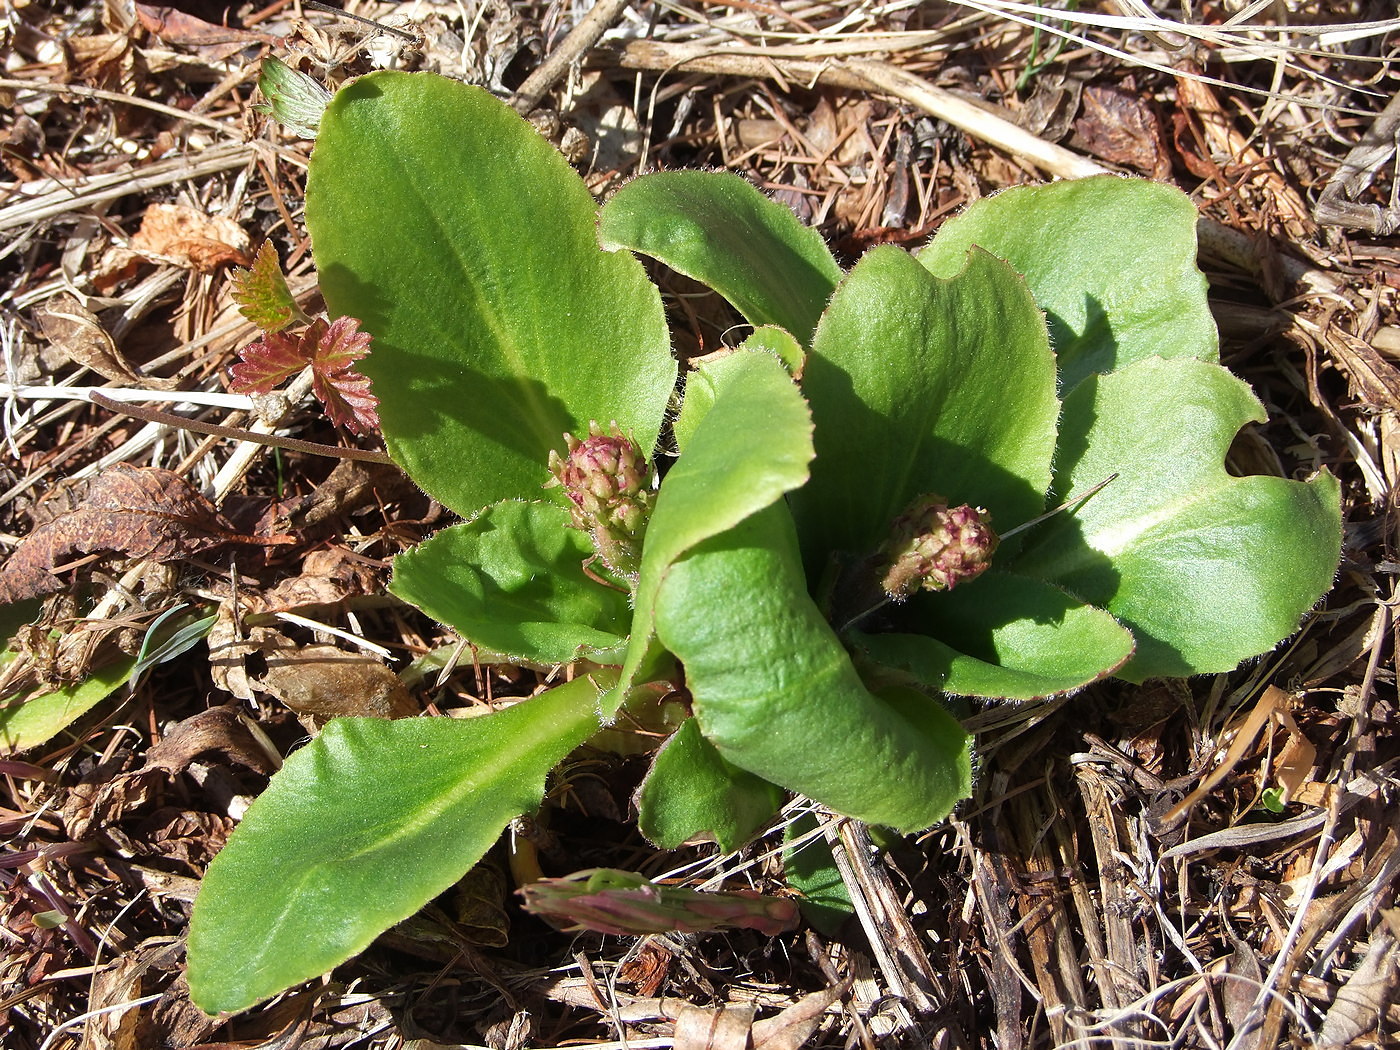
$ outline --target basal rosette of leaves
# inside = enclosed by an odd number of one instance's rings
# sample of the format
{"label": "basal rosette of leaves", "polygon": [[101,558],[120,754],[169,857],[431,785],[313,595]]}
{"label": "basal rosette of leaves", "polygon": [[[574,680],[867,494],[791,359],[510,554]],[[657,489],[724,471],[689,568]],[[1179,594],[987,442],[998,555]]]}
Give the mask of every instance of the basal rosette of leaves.
{"label": "basal rosette of leaves", "polygon": [[[790,790],[865,821],[914,832],[942,819],[970,789],[969,739],[939,700],[946,693],[1017,700],[1068,692],[1112,674],[1131,680],[1227,670],[1287,637],[1330,584],[1340,552],[1337,482],[1230,476],[1223,459],[1235,432],[1264,413],[1246,386],[1221,368],[1195,249],[1193,205],[1173,188],[1109,177],[1009,191],[974,205],[917,254],[877,247],[844,273],[816,233],[734,174],[679,172],[638,177],[599,210],[577,175],[524,121],[486,92],[425,74],[376,73],[340,90],[323,115],[308,178],[306,217],[329,316],[355,316],[375,341],[363,368],[373,381],[388,450],[421,486],[465,518],[396,560],[392,590],[477,645],[530,664],[577,663],[589,675],[483,719],[335,724],[289,761],[211,867],[191,924],[190,985],[205,1009],[237,1010],[338,963],[443,890],[481,855],[511,818],[540,804],[546,771],[629,704],[639,718],[658,693],[683,689],[694,713],[661,749],[637,797],[642,831],[663,847],[705,835],[730,849],[756,833]],[[622,435],[647,454],[657,446],[676,374],[660,299],[633,253],[647,255],[716,289],[756,328],[740,349],[695,363],[667,441],[677,451],[648,506],[637,572],[601,585],[593,546],[548,466],[565,451],[564,435]],[[1003,534],[985,571],[899,602],[871,601],[867,571],[910,506],[939,508]],[[1111,477],[1107,485],[1043,522],[1006,534]]]}

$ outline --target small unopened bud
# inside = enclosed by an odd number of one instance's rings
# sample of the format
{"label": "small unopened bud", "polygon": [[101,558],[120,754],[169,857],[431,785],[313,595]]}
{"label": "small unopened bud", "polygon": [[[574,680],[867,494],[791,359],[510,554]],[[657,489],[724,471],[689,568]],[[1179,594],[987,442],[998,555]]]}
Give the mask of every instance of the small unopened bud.
{"label": "small unopened bud", "polygon": [[601,559],[612,571],[628,579],[635,579],[639,570],[642,537],[651,508],[650,467],[640,449],[613,423],[607,433],[593,420],[587,438],[580,440],[569,434],[564,435],[568,455],[550,452],[549,469],[553,477],[546,487],[562,486],[569,501],[573,525],[588,532]]}
{"label": "small unopened bud", "polygon": [[950,508],[941,496],[927,495],[917,499],[893,523],[890,537],[883,549],[881,587],[891,599],[902,600],[920,589],[932,591],[949,590],[980,575],[989,564],[1000,539],[989,525],[989,516],[985,510],[966,505]]}

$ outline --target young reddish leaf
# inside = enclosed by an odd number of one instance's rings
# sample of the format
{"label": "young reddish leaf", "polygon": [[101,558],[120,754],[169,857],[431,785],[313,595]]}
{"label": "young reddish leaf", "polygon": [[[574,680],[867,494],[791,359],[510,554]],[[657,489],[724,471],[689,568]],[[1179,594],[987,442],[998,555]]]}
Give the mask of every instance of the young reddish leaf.
{"label": "young reddish leaf", "polygon": [[271,333],[240,351],[241,362],[231,367],[232,389],[242,393],[268,393],[279,383],[296,374],[309,365],[313,371],[312,391],[322,403],[331,422],[360,435],[378,428],[377,401],[367,377],[355,369],[354,364],[369,353],[371,336],[358,330],[358,319],[342,317],[330,323],[318,318],[300,337],[278,332]]}
{"label": "young reddish leaf", "polygon": [[313,361],[315,342],[310,337],[314,328],[299,336],[274,331],[239,351],[240,362],[231,366],[231,389],[238,393],[267,394],[280,383],[295,375]]}
{"label": "young reddish leaf", "polygon": [[312,327],[317,333],[318,344],[315,351],[316,357],[314,363],[318,372],[329,375],[351,370],[354,364],[368,354],[370,349],[370,336],[358,330],[359,321],[352,317],[344,316],[337,319],[328,326],[320,320]]}
{"label": "young reddish leaf", "polygon": [[351,369],[327,376],[318,370],[313,380],[313,393],[322,401],[328,416],[335,425],[345,427],[356,435],[371,432],[379,427],[378,399],[371,391],[370,379]]}
{"label": "young reddish leaf", "polygon": [[370,380],[354,368],[355,364],[370,351],[370,335],[358,330],[359,320],[349,317],[339,317],[327,327],[319,320],[308,333],[318,336],[315,350],[313,392],[321,401],[334,425],[345,427],[354,433],[362,434],[380,427],[377,412],[378,400],[372,392]]}
{"label": "young reddish leaf", "polygon": [[231,295],[244,317],[267,333],[279,332],[298,320],[305,321],[306,317],[297,305],[282,273],[277,253],[270,241],[264,241],[257,253],[250,269],[235,268],[232,273],[233,287]]}

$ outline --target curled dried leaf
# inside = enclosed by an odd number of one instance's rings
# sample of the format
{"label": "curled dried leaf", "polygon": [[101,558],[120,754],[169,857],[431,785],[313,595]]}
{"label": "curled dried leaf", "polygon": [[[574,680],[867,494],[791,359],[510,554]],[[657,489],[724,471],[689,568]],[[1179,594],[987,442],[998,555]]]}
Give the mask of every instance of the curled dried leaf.
{"label": "curled dried leaf", "polygon": [[230,543],[292,543],[292,537],[261,538],[242,535],[188,481],[171,471],[117,464],[87,482],[84,491],[73,492],[72,509],[41,524],[25,537],[0,569],[0,603],[6,604],[62,590],[64,583],[54,572],[73,556],[107,551],[164,562]]}
{"label": "curled dried leaf", "polygon": [[220,216],[210,216],[188,206],[175,204],[153,204],[146,211],[140,228],[130,241],[131,248],[145,255],[201,272],[209,272],[229,263],[248,264],[249,237],[233,220]]}
{"label": "curled dried leaf", "polygon": [[124,384],[138,384],[159,389],[171,389],[176,385],[173,380],[144,376],[129,364],[95,314],[84,306],[71,293],[60,293],[52,298],[36,317],[43,333],[52,345],[71,359],[113,382]]}

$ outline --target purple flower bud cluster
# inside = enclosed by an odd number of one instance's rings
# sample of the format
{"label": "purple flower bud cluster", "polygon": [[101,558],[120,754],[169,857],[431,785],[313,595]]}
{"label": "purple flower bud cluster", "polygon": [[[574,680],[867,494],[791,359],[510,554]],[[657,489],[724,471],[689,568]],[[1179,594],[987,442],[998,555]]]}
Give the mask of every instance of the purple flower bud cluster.
{"label": "purple flower bud cluster", "polygon": [[588,532],[602,561],[616,574],[633,581],[639,572],[641,541],[653,500],[650,482],[650,467],[640,449],[612,422],[608,433],[594,420],[584,440],[565,434],[566,455],[551,451],[549,469],[553,477],[546,487],[562,486],[570,504],[573,526]]}
{"label": "purple flower bud cluster", "polygon": [[881,587],[891,599],[902,600],[920,589],[931,591],[949,590],[980,575],[989,564],[1000,539],[990,526],[987,510],[966,505],[949,508],[943,497],[931,494],[917,498],[894,522],[889,539],[883,547]]}

